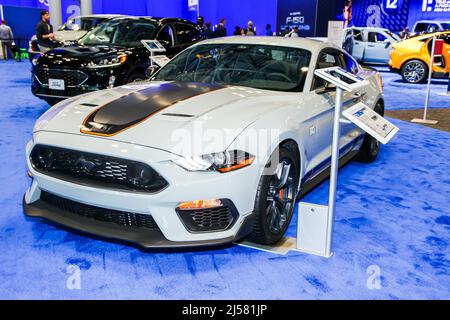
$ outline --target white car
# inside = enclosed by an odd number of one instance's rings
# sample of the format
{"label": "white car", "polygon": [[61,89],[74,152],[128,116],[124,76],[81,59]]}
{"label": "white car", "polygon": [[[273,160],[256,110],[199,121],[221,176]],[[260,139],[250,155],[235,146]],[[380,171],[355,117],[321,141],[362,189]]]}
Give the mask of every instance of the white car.
{"label": "white car", "polygon": [[398,35],[397,35],[384,28],[356,27],[352,27],[344,30],[343,43],[343,48],[359,62],[361,63],[376,64],[388,64],[390,51],[392,50],[392,44],[402,41]]}
{"label": "white car", "polygon": [[[135,243],[144,247],[197,246],[228,243],[247,237],[258,243],[273,244],[282,237],[290,222],[297,197],[325,178],[330,164],[335,88],[313,75],[316,68],[340,66],[367,80],[368,84],[357,92],[344,94],[344,110],[361,100],[382,115],[384,108],[379,75],[374,71],[364,70],[347,54],[330,44],[299,38],[230,37],[203,41],[186,49],[156,73],[151,80],[86,94],[63,101],[48,110],[37,122],[26,150],[31,185],[24,197],[24,210],[27,216],[43,218],[88,233]],[[344,162],[355,156],[368,163],[377,158],[379,143],[352,124],[346,123],[341,126],[340,154]]]}
{"label": "white car", "polygon": [[441,31],[450,30],[450,20],[420,20],[415,23],[413,27],[412,32],[413,34],[417,34],[435,32]]}

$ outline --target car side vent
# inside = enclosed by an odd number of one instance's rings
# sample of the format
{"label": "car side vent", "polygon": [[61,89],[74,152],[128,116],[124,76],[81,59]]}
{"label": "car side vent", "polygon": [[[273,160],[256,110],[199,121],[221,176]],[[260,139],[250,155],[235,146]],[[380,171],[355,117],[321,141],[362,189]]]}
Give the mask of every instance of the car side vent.
{"label": "car side vent", "polygon": [[163,113],[162,115],[177,117],[194,117],[194,115],[185,114],[173,113]]}

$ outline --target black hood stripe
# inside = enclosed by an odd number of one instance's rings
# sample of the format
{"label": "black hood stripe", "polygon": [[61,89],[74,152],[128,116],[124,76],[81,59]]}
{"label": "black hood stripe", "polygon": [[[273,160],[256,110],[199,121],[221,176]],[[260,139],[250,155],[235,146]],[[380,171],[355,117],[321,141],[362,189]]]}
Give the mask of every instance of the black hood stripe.
{"label": "black hood stripe", "polygon": [[218,85],[198,83],[183,83],[173,82],[158,85],[156,84],[141,90],[136,91],[106,104],[98,108],[94,111],[84,120],[83,125],[80,130],[82,133],[106,136],[112,136],[144,121],[156,113],[178,102],[209,92],[226,87],[222,85]]}

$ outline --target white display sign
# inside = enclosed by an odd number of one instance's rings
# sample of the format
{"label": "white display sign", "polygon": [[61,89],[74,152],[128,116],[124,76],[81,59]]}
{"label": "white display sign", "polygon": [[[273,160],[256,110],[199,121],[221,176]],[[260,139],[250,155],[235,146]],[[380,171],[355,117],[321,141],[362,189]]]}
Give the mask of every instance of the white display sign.
{"label": "white display sign", "polygon": [[157,40],[141,40],[141,43],[152,53],[158,52],[158,53],[167,51],[166,50],[165,47]]}
{"label": "white display sign", "polygon": [[343,111],[343,115],[348,119],[354,123],[363,130],[379,141],[384,144],[388,143],[392,138],[399,130],[399,128],[377,113],[365,104],[360,102],[353,106]]}
{"label": "white display sign", "polygon": [[352,92],[359,88],[366,86],[369,82],[366,80],[343,69],[339,67],[329,67],[331,68],[316,69],[314,74],[346,91]]}
{"label": "white display sign", "polygon": [[49,79],[48,81],[49,89],[56,90],[65,90],[65,84],[63,79]]}
{"label": "white display sign", "polygon": [[342,41],[344,30],[342,21],[328,21],[328,32],[327,37],[328,37],[327,41],[334,44],[340,48],[342,48]]}
{"label": "white display sign", "polygon": [[150,59],[157,65],[160,67],[162,67],[166,65],[170,60],[166,55],[155,55],[157,56],[152,56]]}

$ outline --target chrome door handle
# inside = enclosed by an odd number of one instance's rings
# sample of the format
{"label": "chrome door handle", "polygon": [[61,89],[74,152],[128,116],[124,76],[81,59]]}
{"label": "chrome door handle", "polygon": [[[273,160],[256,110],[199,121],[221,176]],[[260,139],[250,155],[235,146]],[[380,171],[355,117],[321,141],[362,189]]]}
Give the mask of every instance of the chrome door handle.
{"label": "chrome door handle", "polygon": [[365,92],[356,92],[352,95],[352,99],[357,99],[359,100],[363,98],[367,93]]}

